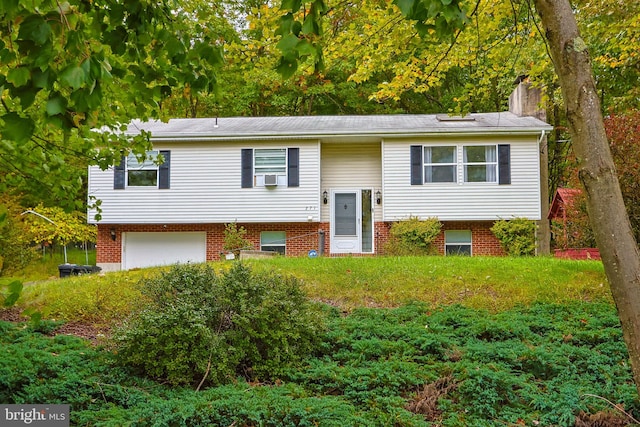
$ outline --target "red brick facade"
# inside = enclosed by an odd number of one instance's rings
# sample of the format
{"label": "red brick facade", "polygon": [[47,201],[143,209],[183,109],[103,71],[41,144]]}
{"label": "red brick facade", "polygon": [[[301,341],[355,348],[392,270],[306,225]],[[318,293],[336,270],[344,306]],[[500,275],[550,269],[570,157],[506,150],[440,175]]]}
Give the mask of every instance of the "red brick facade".
{"label": "red brick facade", "polygon": [[[219,260],[221,256],[224,236],[224,224],[150,224],[114,225],[100,224],[98,228],[97,253],[97,263],[120,263],[122,259],[121,232],[184,232],[202,231],[206,232],[207,260]],[[262,223],[258,224],[250,223],[244,224],[238,224],[247,230],[246,238],[252,243],[254,249],[260,249],[260,232],[265,231],[285,231],[287,240],[286,245],[286,255],[291,256],[306,256],[311,249],[318,249],[320,238],[320,230],[324,231],[324,255],[330,255],[330,223]],[[439,253],[444,255],[444,230],[472,230],[472,254],[478,256],[497,256],[505,254],[499,243],[490,230],[494,222],[443,222],[443,231],[436,239],[435,244]],[[392,223],[379,222],[375,223],[375,247],[376,253],[381,253],[381,249],[389,237],[389,229]],[[115,241],[111,235],[112,229],[115,233]]]}

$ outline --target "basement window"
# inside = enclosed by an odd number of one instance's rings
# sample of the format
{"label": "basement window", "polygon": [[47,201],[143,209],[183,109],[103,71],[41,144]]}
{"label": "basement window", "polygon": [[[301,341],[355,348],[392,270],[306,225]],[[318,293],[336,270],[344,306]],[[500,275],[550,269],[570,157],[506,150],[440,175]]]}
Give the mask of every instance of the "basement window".
{"label": "basement window", "polygon": [[455,255],[472,256],[472,234],[471,230],[449,230],[445,232],[445,255]]}
{"label": "basement window", "polygon": [[260,247],[262,251],[267,251],[276,252],[284,256],[286,252],[286,232],[282,231],[265,231],[261,232],[260,239]]}

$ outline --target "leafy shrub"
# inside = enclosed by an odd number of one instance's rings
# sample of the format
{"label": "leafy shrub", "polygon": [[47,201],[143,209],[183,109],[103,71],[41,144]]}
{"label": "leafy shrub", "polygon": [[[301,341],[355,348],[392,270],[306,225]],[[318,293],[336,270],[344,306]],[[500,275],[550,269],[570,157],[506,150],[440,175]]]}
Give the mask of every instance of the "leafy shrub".
{"label": "leafy shrub", "polygon": [[385,253],[392,255],[413,255],[430,254],[436,252],[432,245],[435,239],[440,233],[442,226],[441,222],[436,218],[430,218],[425,220],[421,220],[417,217],[409,217],[409,219],[393,223],[390,229],[390,238],[388,242],[385,246]]}
{"label": "leafy shrub", "polygon": [[223,241],[223,250],[233,253],[237,259],[242,249],[253,248],[252,244],[246,237],[247,230],[242,226],[238,227],[237,223],[233,222],[225,225]]}
{"label": "leafy shrub", "polygon": [[172,384],[225,383],[241,376],[251,380],[274,380],[285,368],[298,362],[311,353],[319,342],[324,323],[318,309],[307,300],[296,279],[279,276],[271,272],[253,274],[245,265],[238,263],[222,276],[218,276],[211,267],[204,265],[178,265],[162,275],[143,284],[143,292],[151,301],[148,306],[124,325],[114,336],[117,360],[122,364],[136,368],[149,377],[167,381]]}
{"label": "leafy shrub", "polygon": [[510,220],[499,220],[491,228],[492,233],[496,236],[505,252],[511,256],[528,256],[535,255],[536,243],[536,225],[534,221],[523,218],[515,218]]}

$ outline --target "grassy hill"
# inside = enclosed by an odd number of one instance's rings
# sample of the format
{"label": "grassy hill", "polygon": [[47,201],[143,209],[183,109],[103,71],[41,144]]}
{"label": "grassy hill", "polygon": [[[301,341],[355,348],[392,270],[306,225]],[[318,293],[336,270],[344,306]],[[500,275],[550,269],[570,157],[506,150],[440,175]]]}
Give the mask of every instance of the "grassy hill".
{"label": "grassy hill", "polygon": [[[281,257],[247,262],[256,270],[273,269],[284,275],[293,275],[302,281],[303,288],[310,298],[350,311],[359,307],[397,307],[412,301],[424,302],[434,306],[456,304],[495,312],[535,302],[611,301],[609,289],[601,262],[560,260],[548,257],[524,258],[470,257],[437,257],[390,257],[290,258]],[[69,321],[108,322],[112,319],[120,319],[140,303],[139,281],[162,270],[152,268],[132,271],[37,281],[27,285],[18,306],[43,310],[48,316]],[[230,262],[218,262],[211,265],[222,272],[230,267]]]}

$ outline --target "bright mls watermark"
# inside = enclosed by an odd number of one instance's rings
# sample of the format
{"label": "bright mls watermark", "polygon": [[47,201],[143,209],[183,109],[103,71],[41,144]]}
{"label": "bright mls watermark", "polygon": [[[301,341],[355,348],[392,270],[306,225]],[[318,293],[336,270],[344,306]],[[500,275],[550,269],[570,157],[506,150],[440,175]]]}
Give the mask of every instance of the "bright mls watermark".
{"label": "bright mls watermark", "polygon": [[58,404],[60,405],[36,405],[0,404],[0,426],[21,426],[28,425],[44,427],[69,427],[70,405]]}

